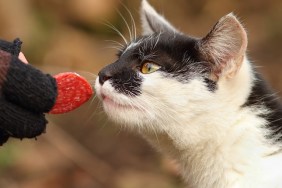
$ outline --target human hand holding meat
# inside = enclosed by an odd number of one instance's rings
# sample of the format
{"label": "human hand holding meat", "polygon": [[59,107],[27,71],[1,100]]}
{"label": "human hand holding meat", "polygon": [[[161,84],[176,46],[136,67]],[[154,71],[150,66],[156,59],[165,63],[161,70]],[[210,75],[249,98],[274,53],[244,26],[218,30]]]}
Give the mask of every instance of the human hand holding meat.
{"label": "human hand holding meat", "polygon": [[75,73],[68,72],[59,74],[54,77],[48,74],[45,74],[28,63],[24,56],[20,51],[22,43],[18,38],[11,43],[6,41],[0,40],[0,145],[2,145],[11,137],[22,139],[25,138],[33,138],[45,132],[47,121],[45,117],[45,113],[59,114],[68,112],[78,107],[87,101],[92,96],[93,92],[92,88],[88,82],[82,77]]}

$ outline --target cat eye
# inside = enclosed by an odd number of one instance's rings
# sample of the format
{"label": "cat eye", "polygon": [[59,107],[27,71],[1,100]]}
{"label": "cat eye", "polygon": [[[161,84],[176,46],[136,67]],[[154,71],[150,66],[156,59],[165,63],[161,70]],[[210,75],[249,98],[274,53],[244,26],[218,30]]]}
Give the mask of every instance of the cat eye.
{"label": "cat eye", "polygon": [[154,63],[148,62],[147,62],[143,64],[140,71],[144,74],[149,74],[154,72],[160,69],[162,67]]}

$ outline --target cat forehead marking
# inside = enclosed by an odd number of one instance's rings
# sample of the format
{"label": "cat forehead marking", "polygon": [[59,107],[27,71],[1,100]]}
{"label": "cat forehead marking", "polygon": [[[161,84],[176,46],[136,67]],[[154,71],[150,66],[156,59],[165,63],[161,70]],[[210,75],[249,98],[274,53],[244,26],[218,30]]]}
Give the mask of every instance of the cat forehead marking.
{"label": "cat forehead marking", "polygon": [[141,41],[142,40],[137,40],[139,41],[133,41],[127,46],[123,52],[123,54],[127,52],[127,51],[136,47],[139,45],[140,45]]}
{"label": "cat forehead marking", "polygon": [[130,43],[123,52],[123,54],[129,50],[133,49],[139,46],[143,46],[141,45],[144,44],[144,47],[151,47],[149,48],[154,49],[159,41],[161,36],[161,33],[158,34],[146,36],[141,37],[130,42]]}

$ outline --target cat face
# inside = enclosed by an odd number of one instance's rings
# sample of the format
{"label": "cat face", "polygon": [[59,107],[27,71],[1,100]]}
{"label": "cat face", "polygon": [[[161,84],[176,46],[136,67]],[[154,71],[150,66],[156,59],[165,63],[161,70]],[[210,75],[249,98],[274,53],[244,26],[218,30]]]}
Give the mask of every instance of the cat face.
{"label": "cat face", "polygon": [[142,126],[145,124],[155,124],[161,121],[168,121],[163,117],[172,117],[174,113],[179,113],[172,109],[186,108],[190,100],[195,100],[203,94],[203,90],[207,94],[214,92],[216,88],[216,83],[208,78],[209,72],[208,67],[205,62],[200,61],[200,57],[197,51],[194,47],[197,43],[197,39],[186,37],[179,34],[161,33],[141,37],[129,44],[127,48],[119,54],[118,60],[104,68],[99,74],[99,77],[96,82],[96,87],[97,93],[103,101],[104,108],[110,117],[122,123],[128,123]]}
{"label": "cat face", "polygon": [[169,129],[171,125],[191,119],[204,112],[213,103],[219,100],[218,91],[224,88],[219,81],[233,78],[240,68],[243,61],[247,43],[246,34],[243,28],[236,18],[231,14],[224,17],[218,22],[206,37],[199,39],[187,36],[179,32],[152,8],[147,1],[142,1],[142,16],[143,36],[131,41],[118,55],[117,61],[101,70],[96,81],[95,87],[97,95],[103,102],[103,106],[109,117],[117,122],[130,125],[129,127],[144,129],[153,129],[159,131]]}

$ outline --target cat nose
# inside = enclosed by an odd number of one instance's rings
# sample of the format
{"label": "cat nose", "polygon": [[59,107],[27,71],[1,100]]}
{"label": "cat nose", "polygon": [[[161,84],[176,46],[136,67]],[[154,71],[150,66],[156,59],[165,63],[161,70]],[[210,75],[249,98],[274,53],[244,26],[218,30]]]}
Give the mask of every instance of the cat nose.
{"label": "cat nose", "polygon": [[105,82],[111,78],[112,77],[108,71],[102,71],[104,70],[100,71],[98,74],[99,78],[99,82],[102,86],[104,83]]}

